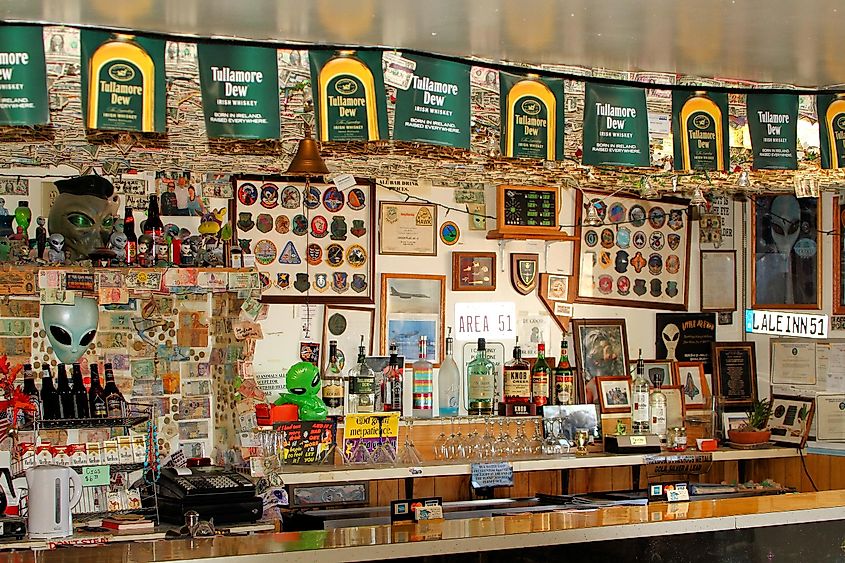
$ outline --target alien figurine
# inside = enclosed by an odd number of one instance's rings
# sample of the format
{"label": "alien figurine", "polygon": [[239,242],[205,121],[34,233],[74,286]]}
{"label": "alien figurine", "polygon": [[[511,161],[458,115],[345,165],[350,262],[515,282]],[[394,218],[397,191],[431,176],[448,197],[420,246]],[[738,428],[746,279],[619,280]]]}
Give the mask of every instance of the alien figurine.
{"label": "alien figurine", "polygon": [[45,250],[46,249],[47,239],[46,219],[40,215],[37,220],[36,237],[37,259],[43,259]]}
{"label": "alien figurine", "polygon": [[0,215],[4,216],[9,214],[8,210],[5,206],[5,198],[0,198]]}
{"label": "alien figurine", "polygon": [[294,404],[299,407],[299,420],[325,420],[328,414],[328,410],[320,396],[321,380],[317,367],[308,362],[297,362],[287,371],[286,382],[288,392],[280,395],[274,404]]}
{"label": "alien figurine", "polygon": [[118,232],[116,231],[111,234],[109,242],[109,248],[113,250],[116,254],[114,261],[118,264],[124,264],[126,261],[126,254],[127,236],[122,232]]}
{"label": "alien figurine", "polygon": [[64,263],[65,259],[65,253],[63,249],[65,240],[63,234],[56,233],[51,235],[48,239],[47,259],[49,263],[58,264]]}

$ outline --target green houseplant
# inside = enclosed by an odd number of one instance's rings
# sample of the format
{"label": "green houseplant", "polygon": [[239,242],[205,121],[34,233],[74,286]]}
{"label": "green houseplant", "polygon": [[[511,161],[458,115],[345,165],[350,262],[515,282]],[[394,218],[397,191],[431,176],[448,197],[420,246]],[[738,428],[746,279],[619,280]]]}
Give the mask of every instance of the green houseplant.
{"label": "green houseplant", "polygon": [[730,442],[738,444],[755,444],[768,442],[772,432],[767,428],[768,422],[772,413],[772,402],[768,399],[754,400],[752,405],[746,412],[747,417],[746,420],[739,429],[733,429],[728,431],[728,435]]}

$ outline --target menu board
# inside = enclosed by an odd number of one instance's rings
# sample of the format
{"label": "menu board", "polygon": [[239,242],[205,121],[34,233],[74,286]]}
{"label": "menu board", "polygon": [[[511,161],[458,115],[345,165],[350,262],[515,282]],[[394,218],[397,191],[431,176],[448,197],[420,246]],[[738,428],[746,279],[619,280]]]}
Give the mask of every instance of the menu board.
{"label": "menu board", "polygon": [[558,221],[560,202],[558,188],[554,187],[499,185],[497,194],[498,220],[497,232],[504,234],[522,234],[531,235],[556,234],[560,232]]}
{"label": "menu board", "polygon": [[284,433],[284,464],[310,464],[319,463],[323,457],[336,443],[336,420],[326,420],[324,421],[291,421],[276,427],[277,431]]}

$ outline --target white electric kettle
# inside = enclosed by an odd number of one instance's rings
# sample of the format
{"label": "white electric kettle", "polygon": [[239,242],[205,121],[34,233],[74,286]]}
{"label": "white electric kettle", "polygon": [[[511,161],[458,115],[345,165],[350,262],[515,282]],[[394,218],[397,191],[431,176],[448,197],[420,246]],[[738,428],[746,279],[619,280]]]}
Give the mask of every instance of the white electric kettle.
{"label": "white electric kettle", "polygon": [[[26,470],[28,497],[27,501],[29,537],[33,539],[46,539],[66,537],[72,534],[72,523],[71,510],[79,501],[83,491],[81,479],[77,472],[68,467],[55,465],[39,465]],[[71,484],[73,489],[71,494]]]}

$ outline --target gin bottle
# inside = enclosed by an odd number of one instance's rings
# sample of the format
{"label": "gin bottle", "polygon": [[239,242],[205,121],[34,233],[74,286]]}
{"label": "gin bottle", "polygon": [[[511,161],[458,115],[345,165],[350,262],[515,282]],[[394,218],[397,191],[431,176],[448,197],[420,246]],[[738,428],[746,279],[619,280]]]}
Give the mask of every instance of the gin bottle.
{"label": "gin bottle", "polygon": [[433,366],[427,359],[427,338],[421,335],[419,345],[419,359],[413,363],[412,367],[413,371],[413,414],[414,418],[418,418],[429,419],[433,417]]}
{"label": "gin bottle", "polygon": [[636,376],[633,381],[632,386],[633,403],[632,404],[632,430],[634,434],[648,434],[650,430],[649,401],[649,384],[644,375],[644,365],[640,349],[636,367]]}
{"label": "gin bottle", "polygon": [[450,336],[446,338],[446,348],[445,357],[439,369],[438,378],[438,395],[439,413],[440,417],[455,416],[459,414],[460,380],[460,373],[457,365],[453,357],[453,340]]}
{"label": "gin bottle", "polygon": [[649,402],[649,409],[651,417],[651,432],[659,436],[662,442],[666,439],[667,427],[667,400],[665,395],[661,390],[659,382],[655,382],[655,387],[651,394]]}
{"label": "gin bottle", "polygon": [[468,414],[473,415],[494,415],[495,379],[495,365],[487,358],[486,349],[486,341],[483,337],[478,339],[476,356],[467,366],[467,386]]}
{"label": "gin bottle", "polygon": [[375,375],[373,371],[366,363],[366,348],[363,342],[364,339],[362,335],[356,365],[351,368],[347,374],[349,383],[349,407],[348,412],[353,414],[358,413],[373,413],[375,409]]}

